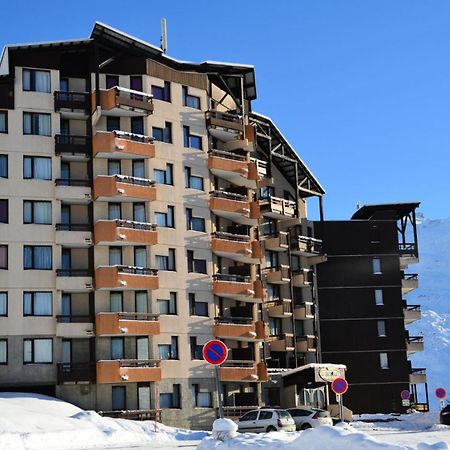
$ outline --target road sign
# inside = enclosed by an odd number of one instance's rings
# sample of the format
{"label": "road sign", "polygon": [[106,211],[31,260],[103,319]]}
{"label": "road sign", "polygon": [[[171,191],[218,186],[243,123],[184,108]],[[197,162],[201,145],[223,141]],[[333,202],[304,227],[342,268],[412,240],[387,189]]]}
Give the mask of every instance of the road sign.
{"label": "road sign", "polygon": [[337,394],[343,394],[347,391],[348,387],[348,385],[347,381],[343,378],[339,377],[340,378],[337,378],[332,382],[331,387],[334,393]]}
{"label": "road sign", "polygon": [[[411,393],[407,390],[402,390],[400,394],[402,400],[409,400],[411,396]],[[407,406],[409,406],[408,404]]]}
{"label": "road sign", "polygon": [[445,399],[447,395],[447,392],[445,388],[439,387],[435,390],[435,396],[439,399]]}
{"label": "road sign", "polygon": [[228,349],[224,343],[219,340],[209,340],[203,347],[203,357],[206,362],[213,365],[219,365],[223,363],[227,359],[228,353]]}
{"label": "road sign", "polygon": [[410,407],[410,400],[408,399],[402,399],[402,406],[405,407]]}

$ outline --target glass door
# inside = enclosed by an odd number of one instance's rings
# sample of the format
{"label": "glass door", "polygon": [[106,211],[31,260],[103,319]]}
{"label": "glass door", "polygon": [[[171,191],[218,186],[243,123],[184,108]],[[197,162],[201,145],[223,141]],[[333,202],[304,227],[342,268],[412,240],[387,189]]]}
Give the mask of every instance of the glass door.
{"label": "glass door", "polygon": [[149,358],[149,344],[148,337],[139,337],[136,339],[137,351],[137,359],[140,360],[148,360]]}

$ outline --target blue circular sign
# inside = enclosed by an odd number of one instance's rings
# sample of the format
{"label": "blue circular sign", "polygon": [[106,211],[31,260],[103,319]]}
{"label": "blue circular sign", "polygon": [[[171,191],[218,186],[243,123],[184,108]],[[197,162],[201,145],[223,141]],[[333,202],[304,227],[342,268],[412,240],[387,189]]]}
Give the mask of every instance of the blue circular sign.
{"label": "blue circular sign", "polygon": [[347,381],[343,378],[339,377],[340,378],[337,378],[333,381],[331,386],[334,393],[339,394],[343,394],[347,391],[348,387],[348,385]]}
{"label": "blue circular sign", "polygon": [[436,397],[440,399],[444,399],[447,395],[447,392],[445,388],[440,387],[436,389],[435,392]]}
{"label": "blue circular sign", "polygon": [[400,392],[401,399],[405,400],[409,400],[411,396],[411,394],[408,390],[404,390]]}
{"label": "blue circular sign", "polygon": [[203,348],[203,356],[204,360],[210,364],[215,365],[219,365],[223,363],[227,359],[228,353],[228,349],[226,345],[222,341],[218,340],[211,340],[206,343]]}

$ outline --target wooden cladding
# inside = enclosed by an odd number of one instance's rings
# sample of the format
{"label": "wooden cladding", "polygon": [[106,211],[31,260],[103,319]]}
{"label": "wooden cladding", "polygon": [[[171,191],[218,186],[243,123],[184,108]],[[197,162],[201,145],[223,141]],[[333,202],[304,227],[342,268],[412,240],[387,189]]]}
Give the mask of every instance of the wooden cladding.
{"label": "wooden cladding", "polygon": [[184,72],[175,70],[155,61],[148,59],[147,62],[147,73],[148,75],[168,81],[205,90],[207,89],[207,75],[191,72]]}

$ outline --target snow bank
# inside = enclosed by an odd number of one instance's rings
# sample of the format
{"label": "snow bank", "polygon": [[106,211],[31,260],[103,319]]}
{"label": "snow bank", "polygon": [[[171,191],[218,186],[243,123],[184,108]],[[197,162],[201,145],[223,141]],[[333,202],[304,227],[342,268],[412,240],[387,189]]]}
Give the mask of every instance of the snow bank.
{"label": "snow bank", "polygon": [[361,430],[368,429],[381,429],[385,428],[409,431],[425,430],[429,429],[440,422],[439,417],[439,413],[424,413],[416,412],[414,413],[401,415],[397,414],[368,414],[354,415],[353,418],[352,426]]}

